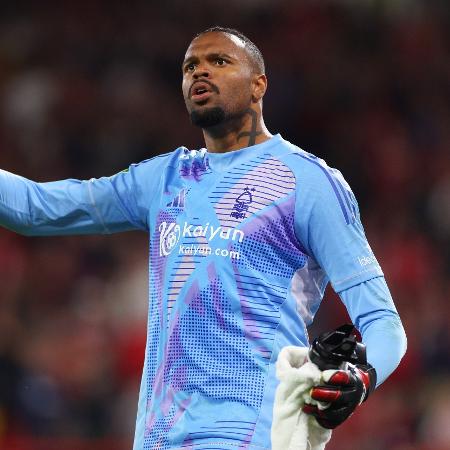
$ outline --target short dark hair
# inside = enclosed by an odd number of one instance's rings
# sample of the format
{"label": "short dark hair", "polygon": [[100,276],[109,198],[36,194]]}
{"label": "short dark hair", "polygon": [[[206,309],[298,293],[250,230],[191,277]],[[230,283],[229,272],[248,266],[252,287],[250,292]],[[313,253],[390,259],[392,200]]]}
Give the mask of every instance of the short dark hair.
{"label": "short dark hair", "polygon": [[257,70],[261,73],[265,73],[265,65],[263,57],[261,52],[257,46],[246,36],[241,32],[236,29],[218,26],[213,26],[197,34],[194,38],[195,39],[205,34],[213,32],[217,32],[226,33],[237,37],[244,43],[245,47],[248,52],[252,62]]}

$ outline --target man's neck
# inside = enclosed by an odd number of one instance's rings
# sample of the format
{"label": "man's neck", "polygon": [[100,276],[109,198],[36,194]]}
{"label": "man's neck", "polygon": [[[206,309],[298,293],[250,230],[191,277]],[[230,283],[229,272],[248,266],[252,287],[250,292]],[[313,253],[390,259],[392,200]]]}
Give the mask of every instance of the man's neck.
{"label": "man's neck", "polygon": [[272,134],[268,131],[260,114],[249,107],[243,119],[238,126],[230,124],[228,126],[211,129],[203,129],[204,138],[206,147],[210,153],[223,153],[255,145],[263,142],[271,138]]}

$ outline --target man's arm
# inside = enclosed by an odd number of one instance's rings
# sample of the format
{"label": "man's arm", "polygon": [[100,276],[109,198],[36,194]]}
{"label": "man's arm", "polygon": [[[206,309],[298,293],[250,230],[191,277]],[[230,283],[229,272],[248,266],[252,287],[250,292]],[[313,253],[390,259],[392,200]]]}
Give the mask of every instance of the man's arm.
{"label": "man's arm", "polygon": [[374,365],[377,371],[379,385],[395,368],[403,355],[406,341],[402,325],[379,264],[367,241],[361,221],[357,202],[348,184],[338,171],[327,166],[325,162],[308,154],[302,153],[297,156],[303,164],[299,166],[299,187],[296,203],[296,231],[300,241],[310,256],[316,260],[325,273],[346,307],[353,322],[360,332],[367,347],[368,362]]}
{"label": "man's arm", "polygon": [[384,277],[378,277],[352,287],[338,294],[346,307],[352,321],[360,333],[367,350],[367,360],[377,371],[377,387],[395,370],[406,351],[407,341],[405,332]]}
{"label": "man's arm", "polygon": [[146,211],[138,206],[136,199],[136,185],[135,181],[137,166],[132,166],[129,170],[110,177],[82,181],[72,179],[43,183],[38,183],[0,169],[0,225],[19,233],[26,235],[57,235],[80,234],[108,233],[138,229],[146,229]]}
{"label": "man's arm", "polygon": [[342,423],[352,414],[359,404],[367,399],[377,385],[381,384],[397,367],[406,350],[406,336],[385,281],[381,276],[367,281],[339,293],[342,300],[346,306],[352,320],[360,331],[366,346],[367,360],[359,361],[349,365],[345,370],[339,369],[326,370],[322,372],[322,383],[311,390],[311,398],[327,406],[322,408],[317,405],[305,404],[303,411],[316,417],[319,424],[326,428],[334,428]]}
{"label": "man's arm", "polygon": [[350,188],[340,173],[336,170],[328,167],[323,161],[308,154],[300,153],[299,157],[303,163],[299,168],[299,176],[300,180],[296,202],[296,233],[307,252],[324,270],[334,289],[340,296],[357,328],[360,330],[367,348],[367,365],[359,367],[355,365],[346,370],[323,372],[323,383],[312,390],[312,398],[329,404],[328,408],[323,409],[311,405],[307,406],[305,412],[315,415],[322,425],[333,429],[348,418],[357,406],[368,397],[375,387],[375,381],[379,386],[398,365],[406,347],[406,340],[403,328],[384,279],[383,273],[367,241],[361,221],[357,202]]}

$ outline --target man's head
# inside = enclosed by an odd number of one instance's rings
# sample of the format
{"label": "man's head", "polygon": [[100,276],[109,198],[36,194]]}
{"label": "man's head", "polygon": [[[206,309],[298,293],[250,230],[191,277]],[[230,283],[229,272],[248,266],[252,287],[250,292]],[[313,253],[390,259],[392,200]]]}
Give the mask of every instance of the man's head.
{"label": "man's head", "polygon": [[182,86],[185,103],[193,123],[203,128],[210,128],[243,117],[250,108],[260,105],[267,86],[267,82],[264,72],[264,61],[260,51],[248,38],[236,30],[219,27],[212,27],[198,34],[192,41],[186,52],[182,67],[183,75],[183,82]]}

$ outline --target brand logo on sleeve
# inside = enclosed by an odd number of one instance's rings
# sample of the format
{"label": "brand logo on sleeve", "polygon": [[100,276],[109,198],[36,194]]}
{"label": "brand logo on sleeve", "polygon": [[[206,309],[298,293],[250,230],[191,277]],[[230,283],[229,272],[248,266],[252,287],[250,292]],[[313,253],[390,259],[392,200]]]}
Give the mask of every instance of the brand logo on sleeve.
{"label": "brand logo on sleeve", "polygon": [[378,264],[378,263],[374,254],[369,244],[368,245],[367,243],[366,248],[369,254],[367,255],[358,256],[358,261],[361,266],[364,267],[368,265],[374,264]]}

